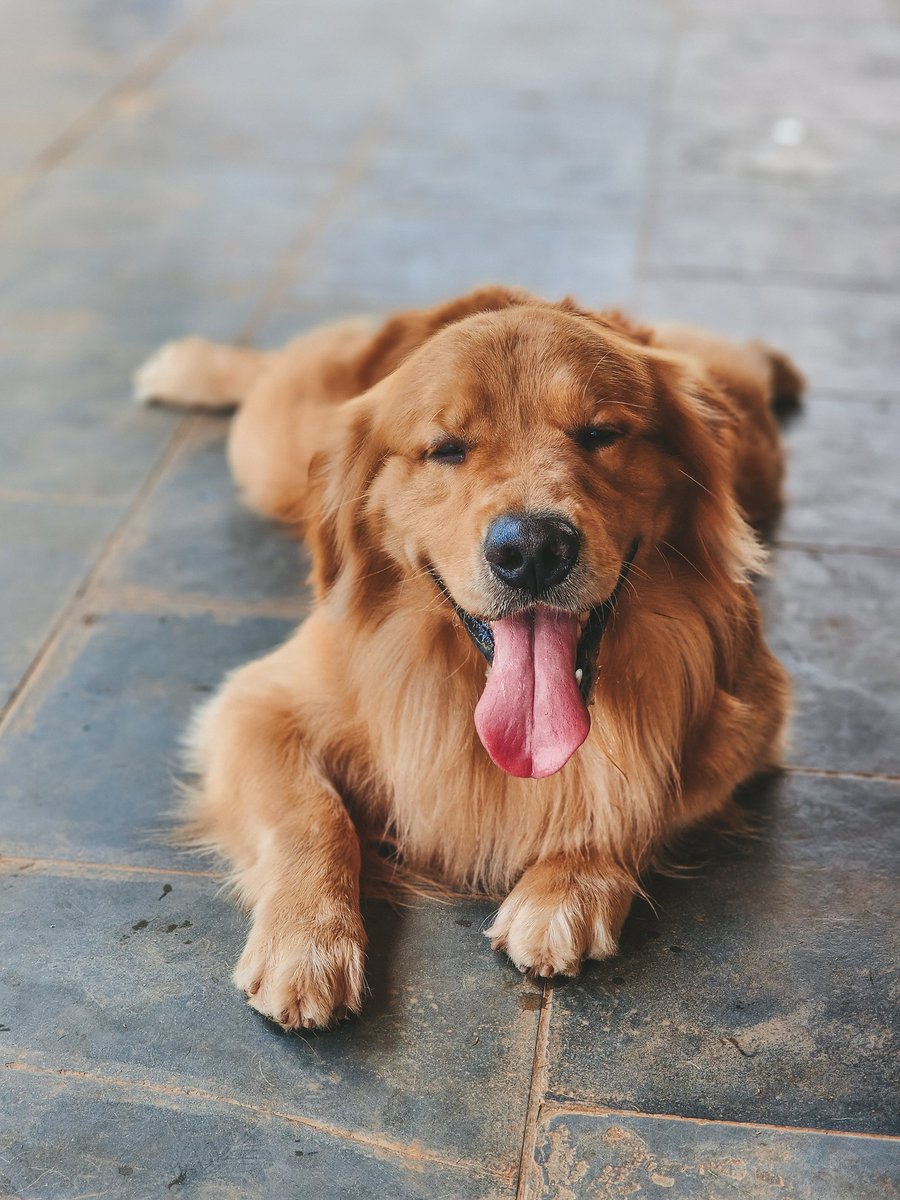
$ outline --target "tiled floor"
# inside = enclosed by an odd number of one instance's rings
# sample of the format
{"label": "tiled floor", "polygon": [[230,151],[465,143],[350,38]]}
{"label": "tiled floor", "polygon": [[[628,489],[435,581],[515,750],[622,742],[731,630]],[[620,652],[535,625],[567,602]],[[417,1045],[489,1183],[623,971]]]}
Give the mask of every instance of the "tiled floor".
{"label": "tiled floor", "polygon": [[[0,470],[0,1197],[112,1197],[621,1200],[632,1197],[875,1200],[900,1194],[900,1070],[897,1046],[900,480],[900,13],[894,1],[762,0],[457,1],[275,0],[0,0],[0,356],[4,380]],[[795,677],[798,708],[787,772],[747,799],[762,819],[756,839],[709,847],[693,878],[653,882],[657,911],[640,906],[627,924],[622,956],[557,986],[537,987],[487,948],[484,902],[369,910],[371,996],[363,1018],[332,1033],[287,1038],[252,1014],[228,982],[245,926],[207,862],[182,855],[165,841],[181,725],[228,668],[278,643],[305,606],[299,549],[236,505],[223,461],[224,423],[130,406],[129,371],[162,339],[188,331],[269,341],[330,315],[430,301],[490,278],[706,322],[733,334],[767,336],[793,353],[811,380],[808,410],[790,429],[792,499],[762,593],[771,640]]]}

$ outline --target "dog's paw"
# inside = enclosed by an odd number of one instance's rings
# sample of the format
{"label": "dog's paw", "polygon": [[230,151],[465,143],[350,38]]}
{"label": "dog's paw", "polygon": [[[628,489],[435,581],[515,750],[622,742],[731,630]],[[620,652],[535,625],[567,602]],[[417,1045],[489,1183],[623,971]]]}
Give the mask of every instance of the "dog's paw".
{"label": "dog's paw", "polygon": [[244,991],[251,1006],[286,1030],[324,1028],[360,1009],[365,985],[364,976],[366,937],[359,915],[331,916],[316,914],[309,919],[297,922],[257,917],[246,946],[233,975],[234,983]]}
{"label": "dog's paw", "polygon": [[551,862],[537,864],[528,870],[501,906],[492,924],[485,932],[494,950],[504,950],[520,971],[543,977],[578,974],[584,959],[606,959],[618,953],[617,938],[631,901],[631,892],[618,883],[611,883]]}

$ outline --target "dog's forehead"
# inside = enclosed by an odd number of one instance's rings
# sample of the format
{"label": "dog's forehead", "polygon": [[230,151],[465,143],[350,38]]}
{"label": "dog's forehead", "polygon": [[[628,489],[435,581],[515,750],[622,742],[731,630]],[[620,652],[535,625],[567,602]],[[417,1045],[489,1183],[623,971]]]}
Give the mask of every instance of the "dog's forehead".
{"label": "dog's forehead", "polygon": [[555,380],[561,384],[574,382],[597,356],[609,347],[609,339],[604,337],[601,329],[569,314],[549,308],[530,308],[522,307],[489,314],[477,314],[447,329],[448,342],[452,344],[457,365],[465,367],[482,377],[495,375],[500,380],[513,377],[519,385],[533,381],[542,384]]}
{"label": "dog's forehead", "polygon": [[440,332],[417,354],[417,389],[422,417],[429,408],[437,421],[444,417],[457,424],[468,419],[504,417],[512,423],[579,420],[596,399],[614,395],[634,385],[635,371],[634,357],[618,337],[591,321],[553,308],[521,307],[498,312],[475,314]]}

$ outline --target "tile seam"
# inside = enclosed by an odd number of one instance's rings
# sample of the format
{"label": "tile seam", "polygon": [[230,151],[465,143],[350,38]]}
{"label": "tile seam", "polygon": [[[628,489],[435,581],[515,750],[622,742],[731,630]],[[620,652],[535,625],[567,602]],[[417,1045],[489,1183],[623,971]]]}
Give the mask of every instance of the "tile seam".
{"label": "tile seam", "polygon": [[721,1126],[765,1132],[779,1132],[876,1141],[900,1145],[900,1135],[820,1127],[734,1120],[715,1117],[708,1118],[694,1117],[668,1113],[618,1109],[584,1100],[558,1092],[550,1091],[545,1101],[544,1109],[549,1112],[630,1118],[660,1121],[671,1121],[697,1126]]}
{"label": "tile seam", "polygon": [[549,1027],[552,1014],[553,990],[545,980],[543,987],[538,1025],[536,1035],[526,1114],[518,1170],[516,1200],[527,1200],[531,1175],[532,1159],[545,1095],[548,1069]]}
{"label": "tile seam", "polygon": [[6,197],[0,204],[0,220],[9,215],[35,184],[64,161],[110,119],[114,117],[117,105],[140,90],[162,73],[182,54],[189,50],[229,7],[234,7],[236,0],[211,0],[201,11],[174,30],[142,58],[135,63],[42,148],[21,171],[12,184]]}
{"label": "tile seam", "polygon": [[264,1105],[254,1104],[232,1096],[220,1095],[188,1084],[170,1085],[143,1079],[124,1078],[79,1070],[75,1068],[42,1066],[18,1059],[0,1063],[2,1069],[34,1076],[58,1078],[124,1090],[129,1089],[174,1099],[194,1100],[224,1107],[231,1107],[265,1118],[284,1121],[305,1127],[329,1137],[348,1142],[407,1161],[428,1163],[507,1183],[511,1182],[512,1171],[502,1172],[494,1170],[477,1161],[461,1158],[455,1159],[418,1147],[409,1146],[389,1138],[379,1138]]}
{"label": "tile seam", "polygon": [[144,478],[138,491],[73,592],[53,623],[48,633],[0,711],[0,737],[4,733],[24,700],[28,696],[65,635],[73,619],[88,606],[93,585],[124,539],[131,521],[152,493],[158,481],[162,478],[188,432],[193,417],[185,416],[177,422],[157,459]]}

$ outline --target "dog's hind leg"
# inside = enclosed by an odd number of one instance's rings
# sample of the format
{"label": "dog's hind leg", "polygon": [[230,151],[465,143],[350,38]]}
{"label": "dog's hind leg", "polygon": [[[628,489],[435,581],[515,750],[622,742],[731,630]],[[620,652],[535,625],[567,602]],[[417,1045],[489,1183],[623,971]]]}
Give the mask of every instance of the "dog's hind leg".
{"label": "dog's hind leg", "polygon": [[191,337],[165,344],[140,367],[134,376],[134,398],[139,403],[157,402],[184,407],[219,408],[237,405],[244,399],[265,368],[271,356],[252,349],[215,343],[199,337]]}

